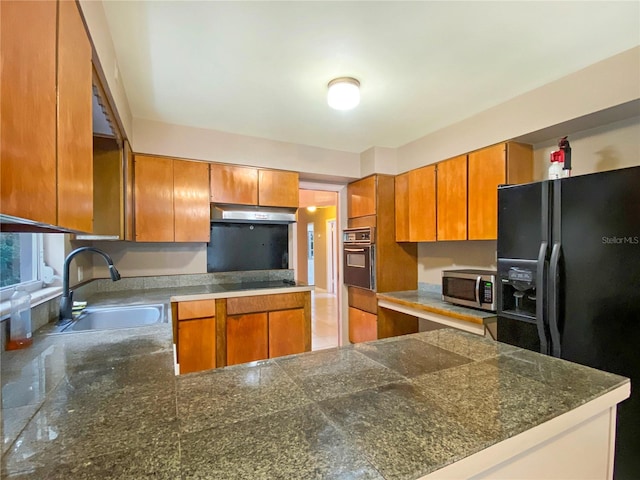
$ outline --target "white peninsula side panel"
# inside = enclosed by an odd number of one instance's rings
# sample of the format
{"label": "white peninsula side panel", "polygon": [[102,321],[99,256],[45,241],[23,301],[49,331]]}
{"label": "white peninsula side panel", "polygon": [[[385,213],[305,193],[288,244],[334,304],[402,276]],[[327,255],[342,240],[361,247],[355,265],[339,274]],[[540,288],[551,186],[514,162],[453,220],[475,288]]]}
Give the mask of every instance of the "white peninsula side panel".
{"label": "white peninsula side panel", "polygon": [[421,480],[468,479],[478,479],[563,480],[612,479],[615,443],[615,433],[617,404],[630,396],[630,382],[620,387],[598,398],[564,414],[421,478]]}

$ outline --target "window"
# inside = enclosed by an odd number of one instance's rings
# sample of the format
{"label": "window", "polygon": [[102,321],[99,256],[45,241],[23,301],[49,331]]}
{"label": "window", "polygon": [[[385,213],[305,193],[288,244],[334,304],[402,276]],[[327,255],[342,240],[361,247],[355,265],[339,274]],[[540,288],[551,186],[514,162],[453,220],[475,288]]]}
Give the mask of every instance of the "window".
{"label": "window", "polygon": [[0,299],[4,300],[10,296],[15,285],[22,284],[30,291],[41,287],[40,274],[40,267],[42,263],[42,234],[20,233],[0,233]]}

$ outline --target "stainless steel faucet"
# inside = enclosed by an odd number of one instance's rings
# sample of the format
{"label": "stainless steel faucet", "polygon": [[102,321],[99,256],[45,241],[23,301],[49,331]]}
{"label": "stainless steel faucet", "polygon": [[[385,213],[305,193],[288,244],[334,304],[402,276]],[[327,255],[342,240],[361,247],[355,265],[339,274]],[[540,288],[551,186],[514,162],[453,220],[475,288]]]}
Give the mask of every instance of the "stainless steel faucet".
{"label": "stainless steel faucet", "polygon": [[110,275],[112,281],[117,281],[121,278],[119,273],[114,265],[110,256],[106,253],[94,247],[81,247],[71,251],[65,259],[63,271],[63,294],[60,303],[60,311],[58,324],[65,323],[72,320],[73,293],[69,288],[69,273],[71,260],[78,254],[86,251],[90,251],[99,254],[104,258],[108,265]]}

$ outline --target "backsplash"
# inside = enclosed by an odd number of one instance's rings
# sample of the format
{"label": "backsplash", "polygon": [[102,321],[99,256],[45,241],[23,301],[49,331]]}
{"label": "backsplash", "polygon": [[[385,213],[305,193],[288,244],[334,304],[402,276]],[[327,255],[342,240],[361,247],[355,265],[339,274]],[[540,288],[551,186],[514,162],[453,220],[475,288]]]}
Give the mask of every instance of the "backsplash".
{"label": "backsplash", "polygon": [[123,278],[115,283],[108,279],[96,279],[74,290],[74,300],[78,301],[85,300],[90,296],[96,293],[132,290],[141,290],[162,288],[185,287],[203,285],[212,285],[267,281],[294,280],[294,270],[261,270],[257,271],[224,272],[146,277],[137,277]]}

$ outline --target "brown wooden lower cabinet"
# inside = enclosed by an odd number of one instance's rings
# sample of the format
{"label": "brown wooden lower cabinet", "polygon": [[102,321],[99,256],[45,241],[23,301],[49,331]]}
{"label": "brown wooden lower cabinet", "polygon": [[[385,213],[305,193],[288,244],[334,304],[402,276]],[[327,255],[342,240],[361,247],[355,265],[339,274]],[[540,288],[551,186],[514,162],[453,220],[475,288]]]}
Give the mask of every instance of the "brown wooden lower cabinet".
{"label": "brown wooden lower cabinet", "polygon": [[233,315],[227,317],[227,327],[226,331],[227,337],[227,365],[232,365],[266,359],[269,357],[268,350],[268,317],[267,313],[253,313],[255,314]]}
{"label": "brown wooden lower cabinet", "polygon": [[269,358],[273,358],[286,355],[301,353],[305,351],[305,321],[304,308],[297,309],[269,312],[268,317],[268,330]]}
{"label": "brown wooden lower cabinet", "polygon": [[349,307],[349,340],[353,343],[365,342],[377,339],[377,315],[351,307]]}
{"label": "brown wooden lower cabinet", "polygon": [[177,346],[178,362],[180,366],[180,373],[187,373],[216,368],[216,345],[215,336],[216,326],[215,317],[206,318],[189,320],[182,320],[178,322],[178,336],[179,340]]}
{"label": "brown wooden lower cabinet", "polygon": [[215,300],[200,300],[189,302],[181,302],[176,305],[176,313],[177,327],[175,331],[177,335],[177,357],[180,368],[180,373],[187,373],[216,368],[216,333]]}
{"label": "brown wooden lower cabinet", "polygon": [[175,341],[178,351],[178,362],[182,373],[232,365],[299,353],[311,350],[311,292],[294,292],[296,293],[275,294],[177,302],[172,305]]}

